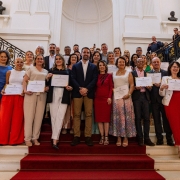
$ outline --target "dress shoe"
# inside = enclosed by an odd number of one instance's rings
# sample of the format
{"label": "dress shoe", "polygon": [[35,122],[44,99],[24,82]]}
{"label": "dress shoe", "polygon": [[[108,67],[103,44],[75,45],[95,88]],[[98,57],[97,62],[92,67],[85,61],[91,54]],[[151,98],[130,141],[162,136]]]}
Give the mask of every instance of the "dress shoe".
{"label": "dress shoe", "polygon": [[59,147],[57,145],[53,144],[52,147],[57,150],[59,150]]}
{"label": "dress shoe", "polygon": [[85,144],[88,146],[93,146],[93,143],[91,138],[90,137],[86,137],[85,140]]}
{"label": "dress shoe", "polygon": [[143,138],[140,138],[138,141],[138,145],[140,146],[144,146],[144,143]]}
{"label": "dress shoe", "polygon": [[155,144],[149,139],[145,139],[144,142],[145,145],[151,146],[155,146]]}
{"label": "dress shoe", "polygon": [[171,140],[167,140],[167,145],[170,146],[174,146],[174,142]]}
{"label": "dress shoe", "polygon": [[73,141],[71,142],[71,146],[75,146],[79,144],[80,142],[80,138],[78,137],[74,137]]}
{"label": "dress shoe", "polygon": [[156,143],[156,145],[163,145],[164,144],[163,140],[159,139],[158,139]]}

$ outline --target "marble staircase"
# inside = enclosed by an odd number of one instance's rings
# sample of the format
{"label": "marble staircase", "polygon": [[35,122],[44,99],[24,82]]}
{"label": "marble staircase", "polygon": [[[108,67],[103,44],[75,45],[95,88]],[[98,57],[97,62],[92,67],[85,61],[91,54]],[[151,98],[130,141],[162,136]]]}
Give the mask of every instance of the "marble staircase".
{"label": "marble staircase", "polygon": [[[149,156],[155,160],[155,168],[158,173],[165,177],[166,180],[180,180],[180,160],[177,153],[178,152],[177,148],[168,146],[166,145],[162,145],[164,146],[158,146],[152,147],[146,146],[147,151],[146,151]],[[22,145],[18,146],[0,146],[0,180],[10,180],[12,176],[13,176],[17,173],[20,168],[20,160],[28,154],[28,149],[25,145]],[[151,126],[150,135],[151,140],[156,143],[156,139],[153,126]],[[165,140],[164,138],[164,142],[166,142]]]}

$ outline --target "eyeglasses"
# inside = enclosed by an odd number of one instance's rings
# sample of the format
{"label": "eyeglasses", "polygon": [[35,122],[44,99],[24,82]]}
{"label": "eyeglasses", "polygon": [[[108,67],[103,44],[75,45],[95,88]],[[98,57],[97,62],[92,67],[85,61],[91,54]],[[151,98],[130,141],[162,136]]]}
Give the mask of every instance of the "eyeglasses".
{"label": "eyeglasses", "polygon": [[139,51],[143,51],[141,50],[136,50]]}

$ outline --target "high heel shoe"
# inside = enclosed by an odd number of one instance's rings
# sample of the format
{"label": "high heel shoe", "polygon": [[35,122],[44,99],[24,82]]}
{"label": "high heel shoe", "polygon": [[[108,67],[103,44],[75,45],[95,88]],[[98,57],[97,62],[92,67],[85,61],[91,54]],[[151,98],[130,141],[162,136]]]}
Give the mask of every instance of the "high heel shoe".
{"label": "high heel shoe", "polygon": [[116,146],[121,146],[121,137],[118,137],[117,139]]}
{"label": "high heel shoe", "polygon": [[108,145],[109,143],[109,141],[108,136],[105,136],[104,145]]}
{"label": "high heel shoe", "polygon": [[101,136],[101,138],[99,142],[100,145],[104,144],[104,136]]}
{"label": "high heel shoe", "polygon": [[124,138],[122,146],[125,147],[129,146],[128,145],[128,138]]}
{"label": "high heel shoe", "polygon": [[55,144],[53,144],[52,147],[57,150],[59,150],[59,147]]}

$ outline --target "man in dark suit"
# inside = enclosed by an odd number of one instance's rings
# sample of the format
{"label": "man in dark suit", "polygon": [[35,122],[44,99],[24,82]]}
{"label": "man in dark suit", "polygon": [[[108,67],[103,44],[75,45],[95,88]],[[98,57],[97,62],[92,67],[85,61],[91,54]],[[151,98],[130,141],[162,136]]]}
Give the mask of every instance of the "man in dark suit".
{"label": "man in dark suit", "polygon": [[50,43],[52,44],[49,44],[49,51],[50,55],[45,57],[45,69],[49,71],[49,68],[50,70],[53,66],[55,61],[56,49],[56,45],[54,43]]}
{"label": "man in dark suit", "polygon": [[[145,145],[154,146],[154,143],[152,143],[149,137],[150,124],[149,113],[149,103],[150,101],[149,92],[151,89],[151,87],[137,87],[136,84],[136,80],[135,82],[136,77],[144,77],[146,76],[146,72],[143,69],[143,68],[145,64],[145,60],[141,58],[138,58],[137,61],[137,66],[136,70],[132,72],[132,74],[134,78],[135,89],[133,93],[132,94],[132,99],[134,107],[135,117],[136,131],[137,129],[138,144],[141,146]],[[141,122],[143,116],[143,126],[144,134],[142,131],[142,124]]]}
{"label": "man in dark suit", "polygon": [[71,144],[73,146],[74,146],[80,143],[80,137],[81,133],[80,128],[81,120],[80,118],[82,105],[84,102],[85,114],[85,129],[84,133],[85,137],[85,143],[89,146],[93,146],[93,143],[91,139],[92,125],[92,114],[93,100],[95,91],[95,87],[97,80],[98,74],[97,67],[93,64],[89,62],[90,54],[90,49],[86,47],[85,47],[83,48],[82,49],[82,60],[73,66],[71,74],[73,89],[72,95],[74,103],[74,116],[73,120],[74,132],[74,138]]}
{"label": "man in dark suit", "polygon": [[[152,89],[150,92],[150,96],[152,107],[152,112],[154,121],[155,129],[157,140],[156,145],[162,145],[164,144],[163,140],[163,136],[162,134],[164,128],[164,132],[166,133],[167,144],[170,146],[173,146],[174,144],[172,140],[172,133],[168,120],[167,120],[163,104],[162,103],[162,98],[159,94],[160,83],[154,83]],[[161,73],[161,79],[163,76],[167,76],[167,71],[160,69],[161,62],[159,58],[157,57],[156,57],[152,59],[152,63],[153,69],[148,73]],[[162,123],[163,124],[163,128],[162,130]],[[162,122],[161,119],[161,115],[162,117]]]}

